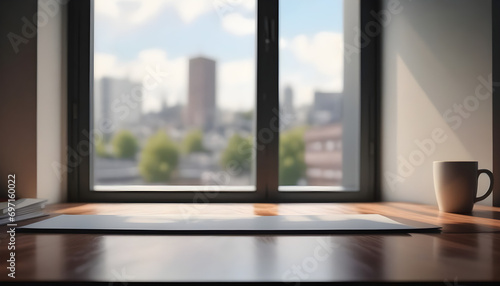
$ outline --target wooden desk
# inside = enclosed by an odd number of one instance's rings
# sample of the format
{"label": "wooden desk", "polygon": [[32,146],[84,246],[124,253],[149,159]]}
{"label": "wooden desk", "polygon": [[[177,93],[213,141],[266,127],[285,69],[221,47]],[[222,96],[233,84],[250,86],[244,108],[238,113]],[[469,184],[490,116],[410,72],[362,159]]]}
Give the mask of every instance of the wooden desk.
{"label": "wooden desk", "polygon": [[[299,282],[304,285],[315,282],[417,282],[433,282],[437,285],[469,285],[470,281],[491,282],[500,281],[500,208],[476,206],[473,216],[439,213],[435,207],[403,203],[362,203],[358,204],[294,204],[272,205],[259,204],[201,205],[151,204],[64,204],[48,207],[53,216],[60,214],[222,214],[226,215],[243,214],[266,215],[355,213],[376,213],[409,223],[429,223],[444,226],[441,234],[344,235],[298,236],[284,235],[234,236],[112,235],[90,234],[16,234],[16,280],[8,278],[6,266],[8,238],[6,234],[7,227],[1,227],[0,240],[0,281],[30,282],[43,281],[71,281],[114,282],[113,285],[154,282]],[[35,219],[19,225],[37,221]]]}

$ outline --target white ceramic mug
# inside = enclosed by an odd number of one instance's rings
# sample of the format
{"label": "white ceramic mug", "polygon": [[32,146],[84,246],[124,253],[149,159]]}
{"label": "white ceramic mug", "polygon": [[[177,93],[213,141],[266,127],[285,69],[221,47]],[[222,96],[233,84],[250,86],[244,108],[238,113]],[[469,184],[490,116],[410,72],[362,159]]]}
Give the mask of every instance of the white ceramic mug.
{"label": "white ceramic mug", "polygon": [[[478,170],[478,161],[435,161],[433,167],[435,192],[438,204],[440,210],[445,212],[460,213],[471,213],[475,203],[485,199],[490,195],[493,189],[493,175],[491,171],[484,169]],[[487,174],[490,179],[490,185],[488,190],[483,196],[477,197],[478,179],[481,173]]]}

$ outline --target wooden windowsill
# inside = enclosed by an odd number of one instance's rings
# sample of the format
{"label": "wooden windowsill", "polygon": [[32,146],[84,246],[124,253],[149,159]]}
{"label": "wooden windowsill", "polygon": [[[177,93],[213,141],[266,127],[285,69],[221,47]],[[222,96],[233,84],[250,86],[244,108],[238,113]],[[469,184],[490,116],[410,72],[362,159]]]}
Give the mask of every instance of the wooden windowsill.
{"label": "wooden windowsill", "polygon": [[500,232],[500,208],[476,205],[472,214],[468,215],[447,213],[440,212],[436,206],[394,202],[385,203],[362,203],[286,204],[164,204],[142,203],[138,204],[116,203],[117,204],[102,203],[55,204],[48,207],[48,211],[54,215],[63,214],[88,214],[125,215],[160,215],[164,214],[195,215],[255,215],[259,216],[282,215],[319,215],[340,213],[345,214],[380,214],[404,223],[417,224],[422,223],[438,225],[443,227],[442,232],[447,233],[461,233]]}

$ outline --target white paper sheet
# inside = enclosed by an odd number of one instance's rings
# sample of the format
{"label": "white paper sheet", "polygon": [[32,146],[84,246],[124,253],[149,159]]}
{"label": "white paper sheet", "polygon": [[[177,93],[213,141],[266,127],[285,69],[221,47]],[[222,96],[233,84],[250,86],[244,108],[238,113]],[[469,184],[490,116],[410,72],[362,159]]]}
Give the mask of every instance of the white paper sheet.
{"label": "white paper sheet", "polygon": [[338,214],[334,215],[302,215],[280,216],[180,216],[167,215],[161,216],[128,216],[106,215],[62,215],[19,228],[27,232],[35,231],[40,232],[118,232],[191,233],[294,233],[378,231],[391,231],[410,232],[426,230],[439,230],[438,226],[429,225],[425,227],[415,227],[403,224],[383,216],[375,214]]}

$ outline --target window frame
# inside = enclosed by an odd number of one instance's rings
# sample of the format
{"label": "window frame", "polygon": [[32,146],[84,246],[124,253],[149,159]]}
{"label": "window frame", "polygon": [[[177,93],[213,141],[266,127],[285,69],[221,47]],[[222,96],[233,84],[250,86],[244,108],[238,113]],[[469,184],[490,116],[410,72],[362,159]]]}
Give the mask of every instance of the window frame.
{"label": "window frame", "polygon": [[[90,121],[93,117],[92,110],[93,70],[91,69],[93,60],[92,50],[93,44],[93,0],[69,0],[68,5],[68,124],[68,162],[67,166],[68,190],[68,200],[72,202],[122,202],[223,203],[253,203],[262,202],[272,203],[353,202],[377,201],[379,192],[378,156],[379,144],[380,108],[379,104],[380,46],[379,35],[372,38],[367,46],[360,49],[360,146],[359,155],[360,159],[359,190],[323,191],[278,191],[279,157],[279,133],[274,133],[272,140],[265,142],[256,135],[256,143],[265,147],[255,150],[256,173],[255,192],[230,191],[230,186],[218,191],[216,186],[207,186],[205,191],[94,191],[90,189],[91,174],[90,169],[91,163],[92,135]],[[258,0],[257,25],[257,58],[256,133],[263,129],[268,128],[271,121],[279,121],[279,107],[279,69],[278,0]],[[360,27],[367,27],[368,23],[377,22],[372,11],[378,11],[380,5],[379,0],[360,0]]]}
{"label": "window frame", "polygon": [[[492,97],[492,119],[493,151],[493,170],[500,170],[500,96],[500,89],[495,88],[495,83],[500,82],[500,58],[496,52],[496,51],[500,50],[500,30],[499,26],[500,22],[500,2],[496,1],[492,1],[492,16],[492,71],[493,88]],[[498,183],[493,186],[493,207],[500,207],[500,188]],[[500,182],[500,172],[498,171],[493,172],[495,182]]]}

